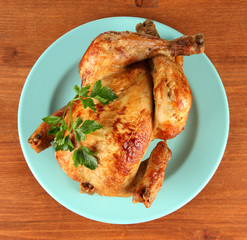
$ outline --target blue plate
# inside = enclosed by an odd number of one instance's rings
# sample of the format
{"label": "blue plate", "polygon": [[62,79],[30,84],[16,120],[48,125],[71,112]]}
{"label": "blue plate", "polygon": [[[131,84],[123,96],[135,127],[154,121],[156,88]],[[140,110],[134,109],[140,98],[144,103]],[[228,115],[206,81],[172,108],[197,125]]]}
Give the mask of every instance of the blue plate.
{"label": "blue plate", "polygon": [[[101,197],[96,194],[92,196],[80,194],[78,183],[70,179],[62,170],[55,159],[53,146],[37,155],[27,142],[28,138],[40,123],[42,118],[52,113],[66,104],[73,96],[73,86],[76,84],[80,85],[78,66],[80,60],[93,39],[99,34],[109,30],[120,31],[135,31],[136,24],[145,20],[141,18],[127,17],[115,17],[93,21],[78,27],[67,33],[52,44],[41,56],[33,67],[25,83],[20,99],[18,117],[18,127],[21,146],[27,163],[33,174],[42,187],[57,201],[65,207],[78,214],[87,218],[103,222],[121,224],[128,224],[144,222],[159,218],[171,213],[180,208],[194,198],[204,187],[212,177],[220,162],[226,146],[229,128],[229,112],[227,99],[221,79],[213,65],[205,54],[196,55],[184,58],[184,71],[190,84],[193,95],[193,105],[184,131],[173,140],[169,140],[168,144],[172,151],[173,155],[168,165],[163,186],[152,206],[147,210],[143,204],[133,204],[131,198],[119,198]],[[179,32],[163,24],[155,22],[161,37],[167,39],[172,39],[182,36]],[[158,140],[154,140],[150,145],[144,158],[148,157]]]}

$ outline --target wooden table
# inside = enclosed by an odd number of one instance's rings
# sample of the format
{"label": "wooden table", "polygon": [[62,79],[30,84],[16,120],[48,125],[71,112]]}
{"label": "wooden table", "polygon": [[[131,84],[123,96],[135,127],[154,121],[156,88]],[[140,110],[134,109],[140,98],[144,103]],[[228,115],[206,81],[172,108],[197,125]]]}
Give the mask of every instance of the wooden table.
{"label": "wooden table", "polygon": [[[247,239],[247,89],[247,2],[243,0],[236,1],[226,0],[207,1],[203,0],[196,1],[184,0],[176,1],[172,0],[124,0],[109,1],[99,0],[75,1],[37,1],[12,0],[0,2],[0,67],[1,71],[0,104],[1,113],[0,118],[0,157],[0,239],[170,239],[225,239]],[[198,196],[185,206],[177,211],[165,217],[147,223],[132,225],[114,225],[96,222],[79,216],[63,207],[47,194],[34,178],[27,165],[20,147],[17,130],[17,117],[18,105],[21,91],[27,76],[34,63],[46,48],[63,34],[80,25],[96,19],[114,16],[135,16],[153,19],[172,27],[187,35],[203,31],[206,39],[206,53],[217,69],[226,89],[229,103],[231,123],[228,144],[222,161],[214,177]]]}

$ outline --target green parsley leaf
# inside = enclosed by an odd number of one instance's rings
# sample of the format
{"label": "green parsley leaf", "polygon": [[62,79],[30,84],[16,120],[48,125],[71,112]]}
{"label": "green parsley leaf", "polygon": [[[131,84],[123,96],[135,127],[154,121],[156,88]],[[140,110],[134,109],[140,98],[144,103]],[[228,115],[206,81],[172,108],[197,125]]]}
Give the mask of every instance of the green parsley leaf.
{"label": "green parsley leaf", "polygon": [[97,80],[92,89],[92,91],[90,95],[92,97],[93,97],[97,96],[100,91],[102,87],[101,80]]}
{"label": "green parsley leaf", "polygon": [[[75,149],[74,146],[70,138],[68,137],[68,149],[70,152],[73,151]],[[69,136],[69,135],[68,135]]]}
{"label": "green parsley leaf", "polygon": [[75,129],[79,127],[83,121],[81,117],[79,116],[76,120],[74,124],[74,127]]}
{"label": "green parsley leaf", "polygon": [[96,153],[91,152],[91,150],[85,147],[80,147],[79,149],[75,150],[72,156],[72,158],[74,162],[74,166],[77,168],[79,165],[83,165],[88,168],[92,170],[95,170],[97,166],[97,159],[92,155]]}
{"label": "green parsley leaf", "polygon": [[55,147],[55,151],[62,150],[63,150],[63,146],[65,138],[64,137],[64,128],[63,130],[62,126],[60,126],[60,131],[58,131],[55,135],[54,141]]}
{"label": "green parsley leaf", "polygon": [[60,129],[60,131],[58,131],[55,135],[55,141],[58,141],[64,138],[64,129]]}
{"label": "green parsley leaf", "polygon": [[99,96],[95,96],[94,98],[98,100],[98,101],[104,105],[107,105],[109,102],[110,101]]}
{"label": "green parsley leaf", "polygon": [[42,119],[44,122],[50,125],[56,125],[61,119],[61,117],[51,115],[49,116],[48,116]]}
{"label": "green parsley leaf", "polygon": [[56,133],[60,131],[61,127],[59,126],[52,125],[49,130],[47,134],[48,135],[55,135]]}
{"label": "green parsley leaf", "polygon": [[63,150],[63,147],[65,138],[62,137],[61,139],[59,135],[61,132],[58,132],[55,136],[54,142],[55,146],[55,151]]}
{"label": "green parsley leaf", "polygon": [[89,134],[103,127],[98,123],[96,121],[90,120],[85,120],[80,128],[83,133],[85,134]]}
{"label": "green parsley leaf", "polygon": [[68,151],[73,151],[74,149],[74,147],[70,139],[69,135],[68,135],[64,138],[63,147],[64,152],[65,151],[70,150]]}
{"label": "green parsley leaf", "polygon": [[98,92],[98,96],[99,96],[104,99],[108,100],[104,105],[108,104],[108,103],[113,101],[118,98],[116,94],[108,87],[103,87],[99,93]]}
{"label": "green parsley leaf", "polygon": [[56,142],[55,147],[55,151],[58,151],[63,150],[63,143],[60,143]]}
{"label": "green parsley leaf", "polygon": [[84,108],[86,109],[88,107],[94,111],[96,114],[96,110],[95,105],[92,99],[91,98],[87,98],[85,99],[81,99],[81,101],[83,105]]}
{"label": "green parsley leaf", "polygon": [[73,162],[74,160],[74,165],[76,168],[80,165],[84,165],[83,152],[80,148],[76,150],[75,150],[72,156]]}
{"label": "green parsley leaf", "polygon": [[75,136],[77,141],[80,143],[80,141],[84,141],[85,139],[85,135],[81,129],[76,129],[75,132]]}
{"label": "green parsley leaf", "polygon": [[89,155],[97,155],[97,153],[92,152],[90,149],[83,146],[80,148]]}
{"label": "green parsley leaf", "polygon": [[81,88],[79,94],[80,97],[88,97],[88,95],[90,87],[89,85],[86,86]]}
{"label": "green parsley leaf", "polygon": [[97,159],[92,155],[88,155],[84,150],[83,152],[84,162],[84,166],[92,170],[95,170],[97,166]]}
{"label": "green parsley leaf", "polygon": [[76,85],[74,87],[74,91],[76,92],[79,97],[88,97],[88,93],[89,93],[90,86],[88,85],[84,87],[80,88],[78,87],[80,86]]}
{"label": "green parsley leaf", "polygon": [[64,118],[60,121],[61,125],[61,131],[63,129],[64,130],[68,130],[69,131],[70,130],[64,119]]}
{"label": "green parsley leaf", "polygon": [[74,86],[74,90],[79,96],[80,92],[80,89],[78,85],[76,85]]}
{"label": "green parsley leaf", "polygon": [[100,102],[104,105],[108,104],[108,103],[113,101],[117,98],[118,98],[116,94],[108,87],[102,87],[102,85],[101,80],[98,80],[94,85],[91,92],[90,97],[97,99]]}

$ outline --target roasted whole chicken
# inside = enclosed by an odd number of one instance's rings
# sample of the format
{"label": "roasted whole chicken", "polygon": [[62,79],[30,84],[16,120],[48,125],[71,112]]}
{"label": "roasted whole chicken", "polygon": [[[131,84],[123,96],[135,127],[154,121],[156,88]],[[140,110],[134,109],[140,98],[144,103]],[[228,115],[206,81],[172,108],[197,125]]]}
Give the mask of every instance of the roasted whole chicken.
{"label": "roasted whole chicken", "polygon": [[[97,114],[90,109],[85,109],[80,101],[74,101],[72,113],[74,122],[79,115],[83,119],[91,119],[100,123],[104,127],[86,136],[82,144],[97,153],[98,166],[94,171],[84,166],[75,167],[72,158],[73,152],[60,150],[55,153],[56,158],[61,167],[69,177],[76,181],[80,182],[80,192],[115,197],[128,197],[133,196],[133,203],[142,202],[146,207],[150,207],[162,185],[164,178],[166,166],[172,154],[167,145],[165,140],[173,138],[183,130],[192,104],[192,94],[183,70],[182,64],[184,55],[198,54],[204,52],[204,40],[202,34],[181,37],[170,41],[160,39],[153,22],[149,20],[136,26],[137,33],[129,32],[105,32],[94,39],[79,63],[79,72],[82,82],[82,86],[93,85],[97,80],[101,79],[103,85],[110,87],[118,97],[115,101],[105,106],[98,102],[96,104]],[[43,122],[30,137],[28,141],[35,151],[39,152],[50,146],[54,136],[48,135],[49,125]],[[141,161],[150,143],[155,138],[162,139],[153,150],[148,160]],[[64,113],[64,107],[52,115],[60,116]],[[69,111],[66,112],[65,121],[70,124]],[[75,137],[72,133],[70,137],[73,143]]]}

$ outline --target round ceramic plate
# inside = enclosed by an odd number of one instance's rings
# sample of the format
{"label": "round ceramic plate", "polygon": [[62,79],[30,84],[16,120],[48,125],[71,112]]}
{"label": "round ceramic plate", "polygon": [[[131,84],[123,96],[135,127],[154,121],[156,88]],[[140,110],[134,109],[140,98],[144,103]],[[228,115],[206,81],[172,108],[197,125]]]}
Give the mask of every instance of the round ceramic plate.
{"label": "round ceramic plate", "polygon": [[[75,84],[80,85],[78,66],[80,60],[93,39],[98,35],[106,31],[135,31],[135,25],[146,20],[141,18],[127,17],[115,17],[93,21],[78,27],[67,33],[52,44],[40,57],[32,69],[25,83],[19,103],[18,124],[20,142],[26,160],[33,174],[43,188],[57,201],[65,207],[82,216],[102,222],[124,224],[138,223],[156,219],[171,213],[180,208],[196,196],[210,180],[217,168],[223,155],[227,141],[229,128],[229,114],[227,98],[220,78],[215,68],[205,54],[196,55],[184,58],[184,71],[193,92],[193,103],[185,129],[181,134],[174,139],[168,141],[168,145],[172,151],[173,155],[167,167],[165,179],[161,190],[150,208],[146,209],[143,204],[132,204],[132,198],[119,198],[83,195],[79,193],[79,184],[68,177],[59,166],[54,155],[54,146],[36,155],[27,142],[28,138],[40,123],[42,118],[54,112],[63,106],[74,97],[73,88]],[[172,39],[182,36],[179,32],[163,24],[155,22],[156,26],[161,38]],[[151,142],[144,158],[146,159],[159,140]]]}

